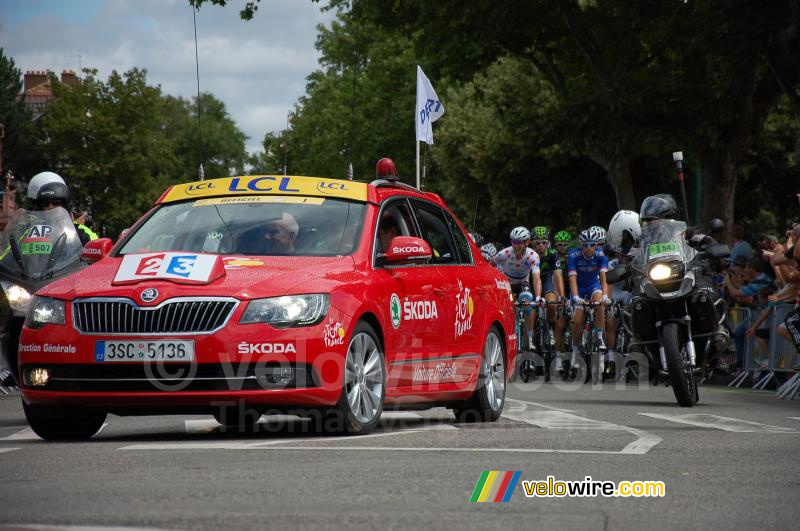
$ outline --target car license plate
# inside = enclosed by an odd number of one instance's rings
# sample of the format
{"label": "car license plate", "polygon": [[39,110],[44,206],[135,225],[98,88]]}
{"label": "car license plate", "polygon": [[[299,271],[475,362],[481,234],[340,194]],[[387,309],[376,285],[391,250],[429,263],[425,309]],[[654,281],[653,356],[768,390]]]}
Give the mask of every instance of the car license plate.
{"label": "car license plate", "polygon": [[139,341],[96,341],[95,348],[95,362],[123,362],[146,361],[173,362],[190,362],[195,360],[194,341],[188,340],[143,340]]}

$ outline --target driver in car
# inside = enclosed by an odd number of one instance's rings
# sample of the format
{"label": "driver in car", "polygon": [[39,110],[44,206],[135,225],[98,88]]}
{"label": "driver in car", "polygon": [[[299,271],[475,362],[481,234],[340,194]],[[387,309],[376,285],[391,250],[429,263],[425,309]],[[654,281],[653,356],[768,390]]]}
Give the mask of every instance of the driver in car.
{"label": "driver in car", "polygon": [[283,212],[281,217],[267,222],[264,234],[264,238],[266,242],[265,248],[266,254],[286,255],[294,253],[294,243],[299,231],[299,227],[295,218],[287,212]]}

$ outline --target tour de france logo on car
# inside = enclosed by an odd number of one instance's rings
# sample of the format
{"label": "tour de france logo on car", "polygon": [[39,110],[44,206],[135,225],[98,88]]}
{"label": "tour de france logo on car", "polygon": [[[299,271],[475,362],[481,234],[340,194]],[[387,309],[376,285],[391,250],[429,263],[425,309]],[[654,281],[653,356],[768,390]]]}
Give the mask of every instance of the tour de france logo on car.
{"label": "tour de france logo on car", "polygon": [[401,321],[401,306],[400,299],[397,294],[393,293],[390,300],[390,311],[392,326],[396,329],[400,327]]}
{"label": "tour de france logo on car", "polygon": [[326,347],[330,347],[343,344],[345,336],[345,330],[343,324],[338,321],[334,321],[333,317],[330,317],[328,322],[324,328],[324,342]]}
{"label": "tour de france logo on car", "polygon": [[194,254],[175,252],[154,253],[125,255],[113,280],[113,284],[119,284],[139,282],[145,280],[169,280],[174,282],[195,284],[200,283],[207,283],[224,274],[224,268],[217,255]]}
{"label": "tour de france logo on car", "polygon": [[456,339],[472,328],[472,318],[474,311],[474,303],[470,293],[470,289],[463,287],[460,279],[458,283],[459,288],[459,292],[456,296],[457,302],[456,306],[455,333]]}
{"label": "tour de france logo on car", "polygon": [[153,288],[146,288],[141,292],[140,297],[141,301],[146,303],[154,301],[158,296],[159,293],[157,289]]}

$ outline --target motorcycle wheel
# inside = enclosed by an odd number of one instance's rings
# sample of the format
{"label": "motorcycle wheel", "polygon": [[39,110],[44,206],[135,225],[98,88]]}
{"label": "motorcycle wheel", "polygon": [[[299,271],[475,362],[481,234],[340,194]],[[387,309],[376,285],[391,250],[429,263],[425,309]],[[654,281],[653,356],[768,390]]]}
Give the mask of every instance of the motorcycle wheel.
{"label": "motorcycle wheel", "polygon": [[699,401],[699,395],[696,380],[688,360],[688,356],[681,328],[677,323],[666,323],[662,331],[662,337],[664,345],[670,382],[678,404],[683,407],[692,407]]}

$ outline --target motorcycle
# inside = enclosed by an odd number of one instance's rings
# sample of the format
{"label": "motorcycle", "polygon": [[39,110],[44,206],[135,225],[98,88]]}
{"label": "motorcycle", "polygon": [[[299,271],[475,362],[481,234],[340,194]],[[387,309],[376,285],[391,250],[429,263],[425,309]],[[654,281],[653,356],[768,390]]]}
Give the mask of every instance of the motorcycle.
{"label": "motorcycle", "polygon": [[722,324],[726,311],[724,301],[716,296],[713,284],[713,272],[730,252],[727,245],[717,243],[708,236],[697,235],[686,241],[687,226],[685,222],[668,219],[657,219],[643,225],[638,252],[630,263],[620,265],[608,272],[607,281],[614,283],[627,279],[632,293],[629,309],[625,314],[625,327],[633,339],[629,345],[629,352],[641,351],[649,362],[651,380],[670,382],[679,405],[690,408],[700,400],[696,378],[713,355],[726,350],[729,338]]}
{"label": "motorcycle", "polygon": [[7,387],[15,385],[11,378],[18,382],[18,355],[19,337],[30,302],[34,293],[46,285],[86,266],[81,260],[82,244],[69,214],[65,209],[58,207],[46,211],[18,210],[8,224],[0,237],[0,286],[2,290],[0,297],[0,343],[4,360],[12,376],[1,383]]}

